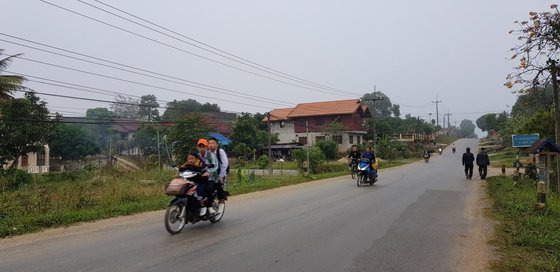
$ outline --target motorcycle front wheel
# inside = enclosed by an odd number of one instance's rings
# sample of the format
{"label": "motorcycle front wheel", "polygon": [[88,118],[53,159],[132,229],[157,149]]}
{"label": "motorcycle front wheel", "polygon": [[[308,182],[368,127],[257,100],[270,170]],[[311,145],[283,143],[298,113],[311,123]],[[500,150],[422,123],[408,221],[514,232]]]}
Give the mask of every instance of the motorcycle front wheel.
{"label": "motorcycle front wheel", "polygon": [[177,234],[182,231],[182,230],[186,224],[186,216],[181,216],[182,211],[183,209],[183,205],[173,204],[167,207],[165,214],[165,226],[167,231],[172,235]]}
{"label": "motorcycle front wheel", "polygon": [[356,178],[357,184],[357,186],[360,187],[362,183],[362,180],[364,176],[365,175],[357,174],[357,180]]}

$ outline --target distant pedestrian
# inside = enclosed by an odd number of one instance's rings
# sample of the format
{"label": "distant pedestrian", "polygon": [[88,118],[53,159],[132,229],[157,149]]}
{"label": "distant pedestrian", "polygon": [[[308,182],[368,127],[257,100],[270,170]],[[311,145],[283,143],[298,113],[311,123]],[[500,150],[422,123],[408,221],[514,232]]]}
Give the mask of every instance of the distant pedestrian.
{"label": "distant pedestrian", "polygon": [[466,177],[468,180],[472,179],[473,174],[474,162],[475,158],[474,154],[470,152],[470,147],[468,147],[467,146],[466,151],[463,155],[462,159],[462,163],[465,169],[464,169]]}
{"label": "distant pedestrian", "polygon": [[487,169],[489,164],[490,166],[490,160],[485,148],[481,148],[481,151],[477,154],[476,159],[476,164],[478,165],[480,178],[485,181],[487,174]]}

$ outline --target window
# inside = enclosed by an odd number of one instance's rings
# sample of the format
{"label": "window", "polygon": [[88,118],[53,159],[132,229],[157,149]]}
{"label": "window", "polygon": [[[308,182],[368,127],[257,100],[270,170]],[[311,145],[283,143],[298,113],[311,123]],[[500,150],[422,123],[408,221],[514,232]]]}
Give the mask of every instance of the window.
{"label": "window", "polygon": [[323,141],[325,140],[325,136],[316,136],[315,139],[316,142]]}
{"label": "window", "polygon": [[353,144],[354,143],[353,138],[354,140],[354,136],[353,135],[349,135],[349,144]]}
{"label": "window", "polygon": [[320,118],[316,118],[315,120],[315,124],[320,126],[324,125],[324,119],[319,117]]}
{"label": "window", "polygon": [[280,127],[283,128],[285,127],[285,122],[283,121],[280,122]]}
{"label": "window", "polygon": [[299,137],[299,143],[303,145],[307,145],[307,137]]}
{"label": "window", "polygon": [[332,136],[332,140],[338,144],[342,144],[342,136],[340,135],[335,135],[337,136]]}

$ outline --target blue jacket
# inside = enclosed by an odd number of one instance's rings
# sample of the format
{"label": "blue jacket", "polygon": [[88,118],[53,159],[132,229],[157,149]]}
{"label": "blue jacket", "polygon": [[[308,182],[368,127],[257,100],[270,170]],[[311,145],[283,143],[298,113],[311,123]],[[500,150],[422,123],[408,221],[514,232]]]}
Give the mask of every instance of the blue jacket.
{"label": "blue jacket", "polygon": [[364,158],[369,159],[372,164],[375,160],[375,153],[371,151],[367,151],[363,153],[362,158]]}

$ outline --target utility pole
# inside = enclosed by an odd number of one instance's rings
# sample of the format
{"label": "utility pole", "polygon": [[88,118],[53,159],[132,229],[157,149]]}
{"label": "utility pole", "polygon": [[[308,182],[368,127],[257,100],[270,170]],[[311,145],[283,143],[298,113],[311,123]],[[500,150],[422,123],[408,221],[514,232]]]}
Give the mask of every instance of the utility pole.
{"label": "utility pole", "polygon": [[450,116],[454,115],[448,112],[447,114],[444,114],[443,124],[445,127],[445,117],[447,117],[447,128],[449,129],[451,127]]}
{"label": "utility pole", "polygon": [[272,158],[271,139],[271,125],[270,120],[271,114],[269,111],[267,114],[268,132],[268,148],[269,166],[269,175],[272,176],[273,174],[272,162]]}
{"label": "utility pole", "polygon": [[437,96],[436,98],[436,101],[433,101],[431,102],[436,104],[436,126],[439,126],[439,111],[438,104],[443,102],[441,100],[437,100]]}
{"label": "utility pole", "polygon": [[[560,106],[558,94],[558,87],[559,89],[557,75],[558,72],[557,61],[550,58],[547,62],[550,64],[550,70],[552,82],[555,114],[554,118],[555,122],[555,139],[556,143],[560,143]],[[560,182],[560,158],[556,157],[556,174],[557,182]]]}
{"label": "utility pole", "polygon": [[373,110],[369,112],[373,112],[373,147],[372,147],[375,151],[376,142],[377,138],[376,129],[376,116],[377,114],[375,104],[376,101],[379,101],[385,99],[382,97],[376,96],[375,92],[375,85],[374,88],[374,97],[372,98],[367,98],[367,96],[364,100],[365,102],[370,101],[374,102],[373,103]]}
{"label": "utility pole", "polygon": [[307,168],[307,174],[308,176],[310,172],[310,168],[309,147],[309,141],[310,143],[309,137],[309,133],[308,122],[307,119],[305,123],[306,125],[306,150]]}

